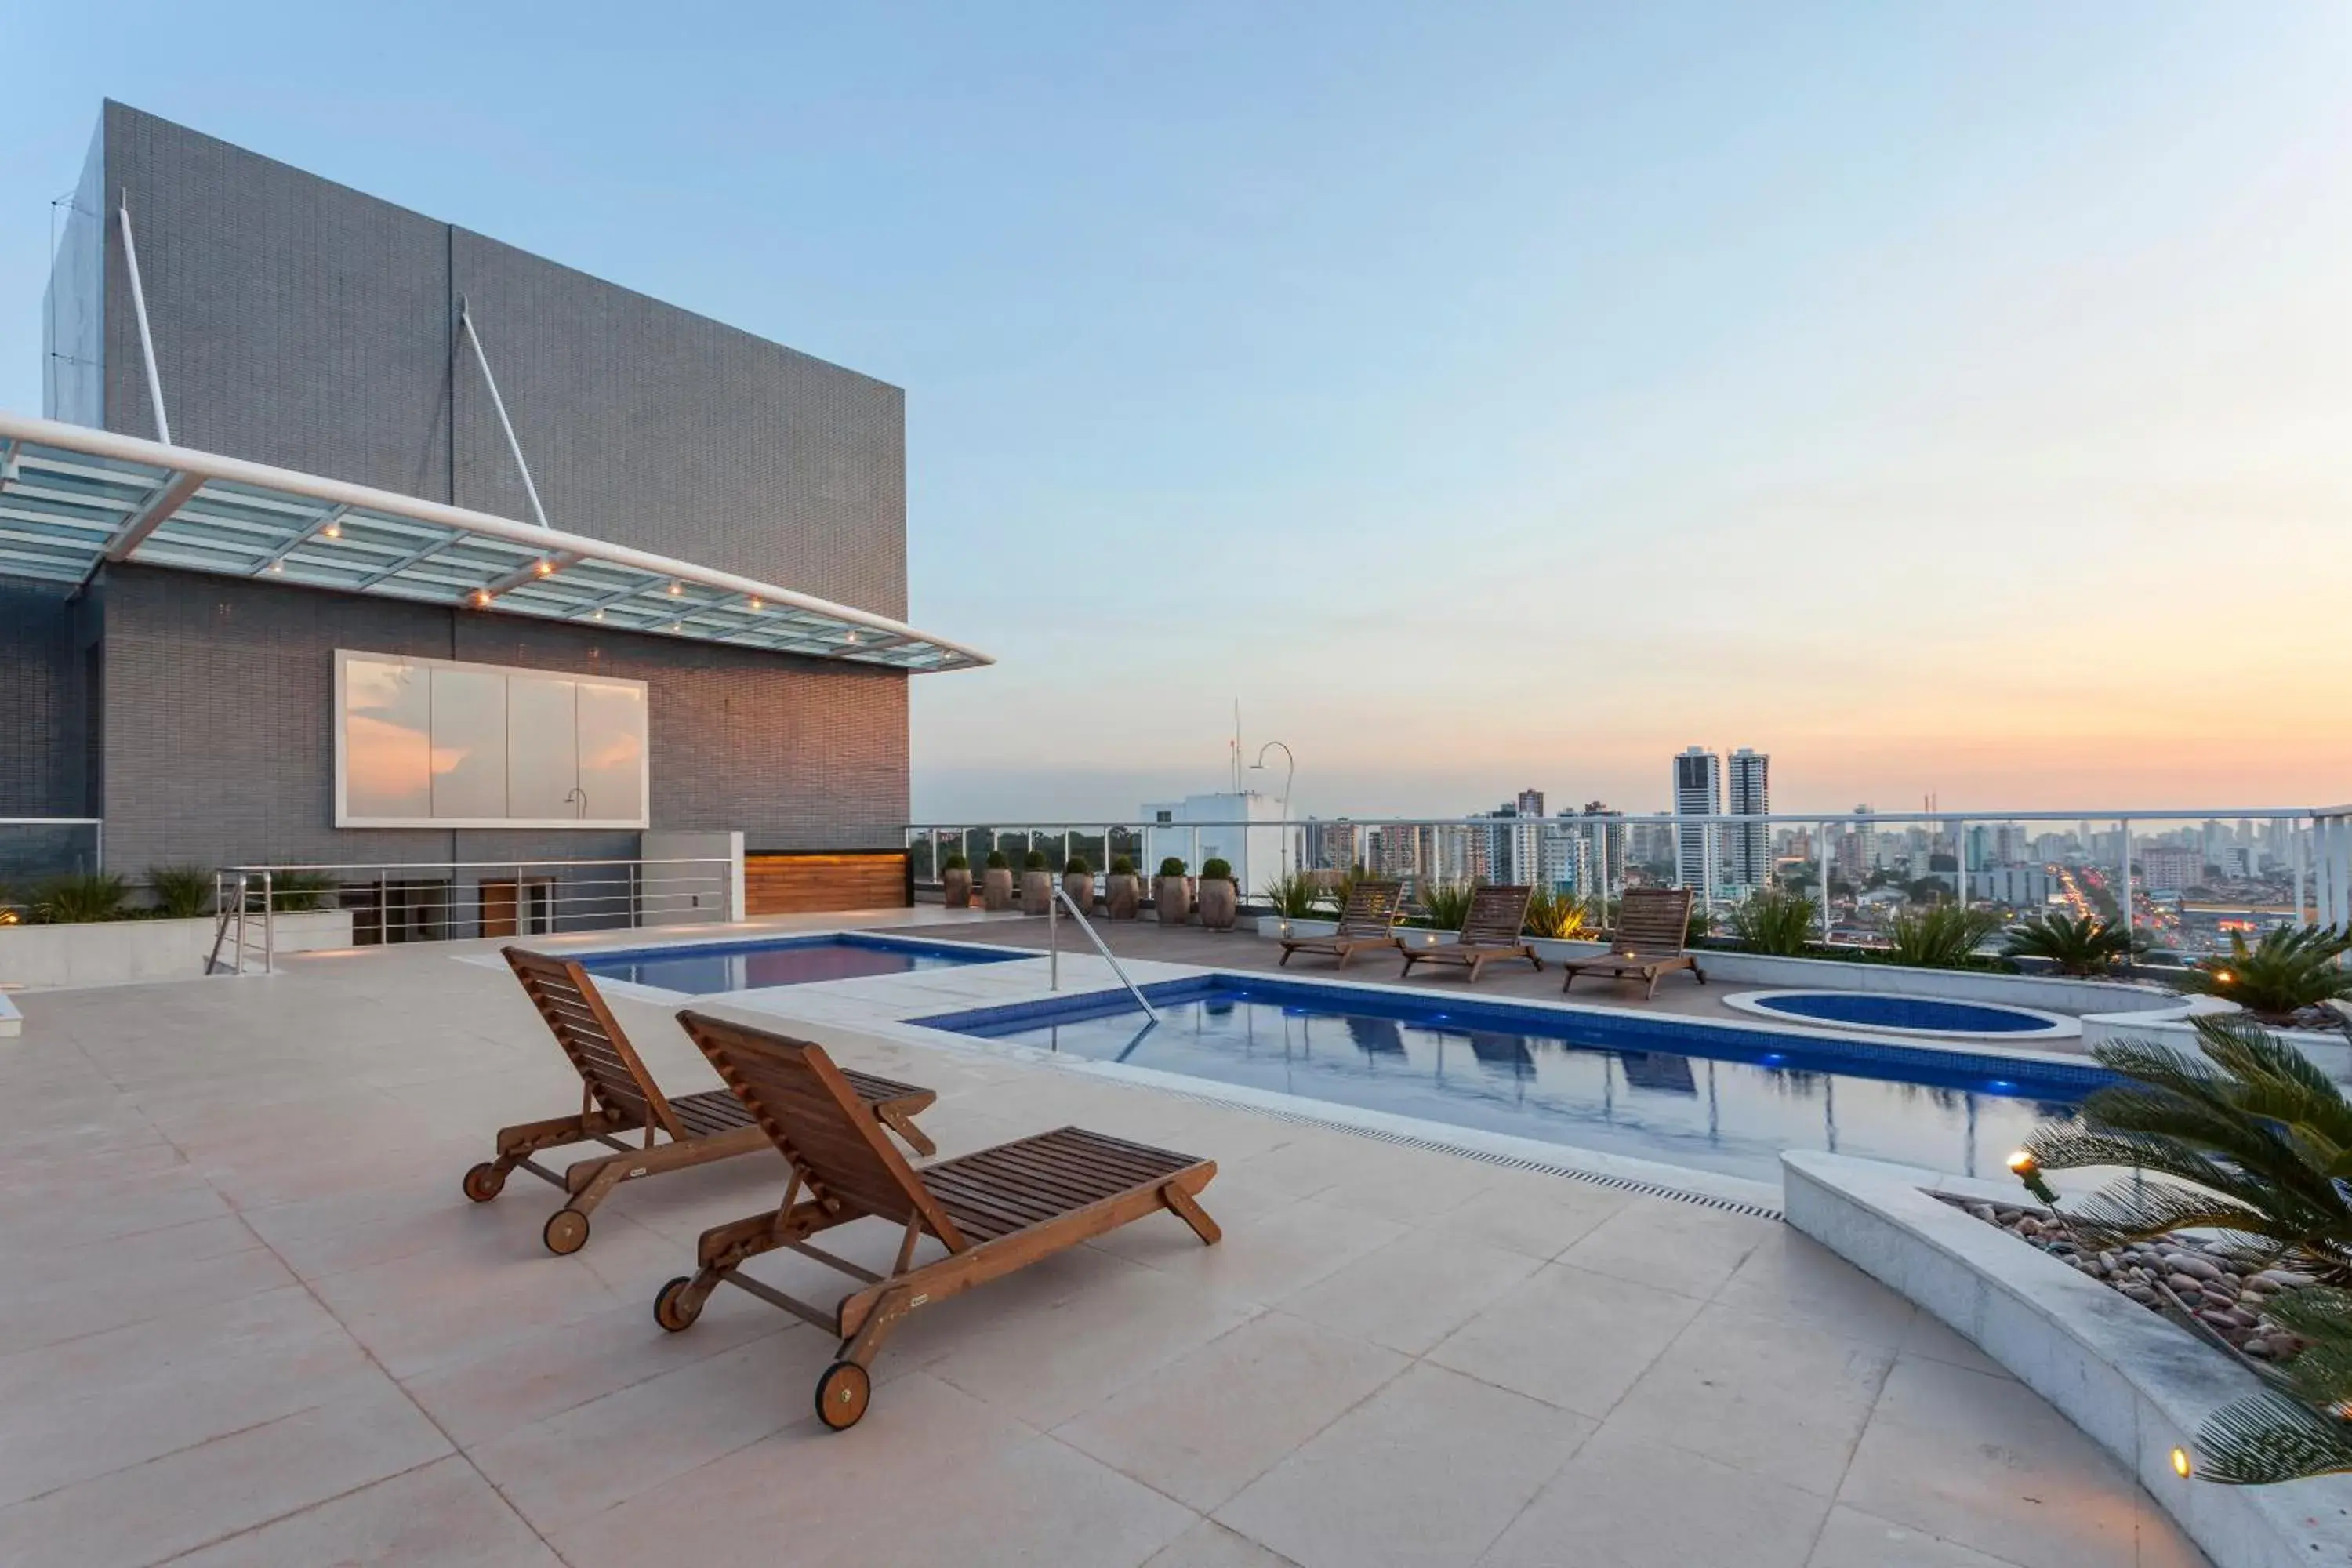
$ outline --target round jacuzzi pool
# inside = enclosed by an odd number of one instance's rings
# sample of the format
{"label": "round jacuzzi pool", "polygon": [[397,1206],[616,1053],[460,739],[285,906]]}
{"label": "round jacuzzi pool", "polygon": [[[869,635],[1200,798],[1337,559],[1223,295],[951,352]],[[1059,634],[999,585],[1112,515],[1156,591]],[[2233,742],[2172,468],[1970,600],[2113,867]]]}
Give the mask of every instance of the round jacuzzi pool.
{"label": "round jacuzzi pool", "polygon": [[2081,1030],[2078,1019],[2021,1006],[1867,992],[1778,990],[1738,993],[1724,998],[1734,1008],[1784,1021],[1889,1034],[2025,1041],[2079,1037]]}

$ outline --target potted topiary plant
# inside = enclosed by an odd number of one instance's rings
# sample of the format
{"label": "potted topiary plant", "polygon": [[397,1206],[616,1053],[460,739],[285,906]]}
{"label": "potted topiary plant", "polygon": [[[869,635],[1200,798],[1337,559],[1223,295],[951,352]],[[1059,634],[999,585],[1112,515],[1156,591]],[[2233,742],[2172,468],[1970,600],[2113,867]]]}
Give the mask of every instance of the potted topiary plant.
{"label": "potted topiary plant", "polygon": [[961,851],[949,854],[944,859],[941,874],[943,903],[949,909],[968,909],[971,903],[972,881],[968,858]]}
{"label": "potted topiary plant", "polygon": [[1013,906],[1013,875],[1007,857],[1000,850],[992,850],[985,857],[983,880],[983,906],[990,912],[1008,911]]}
{"label": "potted topiary plant", "polygon": [[1132,859],[1125,855],[1112,859],[1106,891],[1108,914],[1112,920],[1134,920],[1139,916],[1140,899],[1140,879],[1137,876]]}
{"label": "potted topiary plant", "polygon": [[1199,883],[1199,911],[1202,924],[1210,930],[1225,931],[1234,928],[1238,911],[1238,890],[1230,862],[1221,858],[1211,858],[1204,861]]}
{"label": "potted topiary plant", "polygon": [[1094,902],[1094,889],[1092,866],[1084,857],[1073,855],[1066,863],[1062,879],[1063,889],[1072,905],[1082,912],[1091,911]]}
{"label": "potted topiary plant", "polygon": [[1160,863],[1155,887],[1155,899],[1159,921],[1164,925],[1179,925],[1188,922],[1192,912],[1192,892],[1182,858],[1169,856]]}
{"label": "potted topiary plant", "polygon": [[1041,851],[1033,849],[1025,855],[1021,887],[1021,904],[1023,913],[1027,916],[1044,916],[1048,914],[1052,898],[1052,879],[1045,855]]}

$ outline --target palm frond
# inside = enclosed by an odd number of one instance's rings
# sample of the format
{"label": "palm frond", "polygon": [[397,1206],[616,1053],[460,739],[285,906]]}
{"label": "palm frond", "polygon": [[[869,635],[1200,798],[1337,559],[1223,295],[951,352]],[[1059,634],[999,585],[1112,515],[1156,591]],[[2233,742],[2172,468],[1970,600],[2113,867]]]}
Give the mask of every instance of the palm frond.
{"label": "palm frond", "polygon": [[2352,1470],[2352,1426],[2280,1393],[2265,1392],[2238,1399],[2211,1412],[2200,1426],[2192,1443],[2196,1453],[2195,1473],[2201,1479],[2223,1484],[2264,1485]]}

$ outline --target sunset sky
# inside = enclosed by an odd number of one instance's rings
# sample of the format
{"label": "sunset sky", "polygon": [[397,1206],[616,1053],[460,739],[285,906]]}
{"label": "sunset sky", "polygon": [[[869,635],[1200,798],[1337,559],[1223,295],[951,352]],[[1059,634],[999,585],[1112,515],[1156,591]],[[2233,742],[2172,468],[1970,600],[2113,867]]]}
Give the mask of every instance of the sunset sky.
{"label": "sunset sky", "polygon": [[111,7],[103,49],[70,6],[16,20],[16,54],[50,62],[0,101],[12,174],[0,234],[0,407],[37,413],[49,200],[69,189],[108,95],[906,386],[913,621],[997,655],[995,668],[915,681],[916,816],[1107,816],[1223,780],[1236,698],[1249,750],[1279,738],[1299,759],[1296,805],[1322,815],[1468,811],[1528,785],[1642,811],[1664,805],[1668,754],[1690,743],[1770,751],[1778,806],[2204,806],[2332,804],[2352,788],[2352,7],[2310,5],[1310,6],[814,8],[418,8],[396,28],[320,6]]}

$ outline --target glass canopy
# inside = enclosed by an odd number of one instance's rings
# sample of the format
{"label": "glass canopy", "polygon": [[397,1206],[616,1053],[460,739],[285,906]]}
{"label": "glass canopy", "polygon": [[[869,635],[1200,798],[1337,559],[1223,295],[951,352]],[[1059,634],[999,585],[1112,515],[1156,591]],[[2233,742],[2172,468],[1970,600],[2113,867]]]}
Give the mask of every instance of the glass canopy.
{"label": "glass canopy", "polygon": [[73,426],[0,415],[0,574],[80,584],[110,560],[580,623],[801,656],[842,659],[920,672],[992,663],[988,657],[888,619],[778,586],[583,537],[388,492]]}

